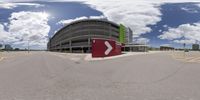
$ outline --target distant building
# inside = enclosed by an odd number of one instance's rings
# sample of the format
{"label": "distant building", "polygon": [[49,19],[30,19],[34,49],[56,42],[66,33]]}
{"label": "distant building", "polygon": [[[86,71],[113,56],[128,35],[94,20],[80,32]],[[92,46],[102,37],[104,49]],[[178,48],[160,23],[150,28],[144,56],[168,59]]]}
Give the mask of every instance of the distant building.
{"label": "distant building", "polygon": [[6,44],[4,49],[7,51],[13,50],[12,46],[8,44]]}
{"label": "distant building", "polygon": [[148,45],[140,44],[126,44],[126,45],[122,47],[122,51],[135,52],[148,52],[149,46]]}
{"label": "distant building", "polygon": [[74,53],[79,52],[86,53],[91,52],[91,40],[95,38],[106,39],[107,39],[119,42],[123,44],[128,44],[128,42],[132,42],[132,33],[131,29],[121,24],[118,24],[107,20],[93,19],[86,19],[82,20],[78,20],[68,24],[61,29],[57,32],[55,34],[52,38],[50,38],[48,43],[47,46],[49,51],[68,52],[72,52]]}
{"label": "distant building", "polygon": [[20,49],[19,48],[15,48],[14,51],[20,51]]}
{"label": "distant building", "polygon": [[132,39],[133,35],[132,33],[133,33],[131,29],[130,28],[126,28],[126,33],[125,31],[126,35],[126,43],[131,44],[133,40],[133,37]]}
{"label": "distant building", "polygon": [[163,51],[167,51],[174,50],[174,47],[166,46],[160,46],[160,50]]}
{"label": "distant building", "polygon": [[192,46],[192,50],[195,51],[199,51],[200,49],[199,48],[199,44],[193,44]]}
{"label": "distant building", "polygon": [[3,49],[3,45],[1,43],[0,45],[0,49]]}

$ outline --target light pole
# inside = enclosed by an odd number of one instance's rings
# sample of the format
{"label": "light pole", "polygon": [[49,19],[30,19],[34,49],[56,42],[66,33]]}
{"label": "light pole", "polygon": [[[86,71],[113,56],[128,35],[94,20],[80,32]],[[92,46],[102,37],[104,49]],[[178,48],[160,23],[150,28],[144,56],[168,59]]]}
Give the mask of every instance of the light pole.
{"label": "light pole", "polygon": [[1,48],[3,52],[4,47],[3,49],[4,45],[4,41],[2,40],[1,42],[3,43],[1,44],[0,45],[1,45],[0,48],[0,50]]}
{"label": "light pole", "polygon": [[2,40],[4,48],[5,50],[5,42]]}
{"label": "light pole", "polygon": [[185,57],[186,48],[184,47],[186,47],[186,43],[183,44],[184,52],[184,59]]}
{"label": "light pole", "polygon": [[1,46],[5,48],[3,49],[3,50],[7,49],[5,47],[5,43],[4,40],[2,40],[3,46]]}
{"label": "light pole", "polygon": [[30,49],[29,42],[29,38],[28,40],[28,54]]}

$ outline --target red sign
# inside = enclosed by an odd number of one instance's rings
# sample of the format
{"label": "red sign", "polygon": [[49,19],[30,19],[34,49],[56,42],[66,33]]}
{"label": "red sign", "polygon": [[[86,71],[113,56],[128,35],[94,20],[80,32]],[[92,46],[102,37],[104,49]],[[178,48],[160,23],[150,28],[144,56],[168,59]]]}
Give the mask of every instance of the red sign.
{"label": "red sign", "polygon": [[104,57],[113,56],[121,54],[121,44],[119,44],[115,41],[111,40],[99,39],[92,39],[92,57]]}

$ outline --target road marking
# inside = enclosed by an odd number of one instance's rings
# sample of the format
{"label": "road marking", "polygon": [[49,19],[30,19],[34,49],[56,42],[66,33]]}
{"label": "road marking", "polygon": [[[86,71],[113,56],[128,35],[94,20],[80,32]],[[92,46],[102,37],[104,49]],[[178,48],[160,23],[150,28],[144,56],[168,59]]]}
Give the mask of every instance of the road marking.
{"label": "road marking", "polygon": [[196,56],[191,56],[177,55],[171,55],[172,58],[179,61],[191,63],[200,63],[200,57],[198,56],[194,57]]}
{"label": "road marking", "polygon": [[111,52],[113,48],[112,47],[108,41],[105,41],[105,45],[107,46],[107,50],[105,51],[105,55],[107,55]]}
{"label": "road marking", "polygon": [[2,61],[4,58],[5,57],[0,57],[0,61]]}
{"label": "road marking", "polygon": [[196,57],[192,59],[186,62],[199,62],[200,61],[200,57]]}
{"label": "road marking", "polygon": [[76,57],[75,55],[64,54],[66,55],[58,54],[59,53],[55,54],[49,53],[51,54],[58,57],[65,59],[68,59],[72,61],[77,62],[81,61],[81,58],[80,57]]}

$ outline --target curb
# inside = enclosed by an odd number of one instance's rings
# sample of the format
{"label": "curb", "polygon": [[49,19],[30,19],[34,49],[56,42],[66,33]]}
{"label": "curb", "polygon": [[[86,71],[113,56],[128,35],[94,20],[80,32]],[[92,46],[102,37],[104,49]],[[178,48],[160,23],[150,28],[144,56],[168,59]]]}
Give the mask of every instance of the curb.
{"label": "curb", "polygon": [[151,54],[149,53],[125,53],[125,54],[113,56],[112,57],[98,58],[92,58],[91,54],[86,56],[84,59],[86,61],[95,61],[108,60],[119,58],[127,57],[136,55],[140,55]]}

